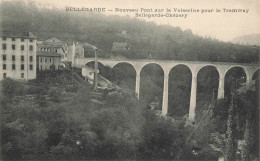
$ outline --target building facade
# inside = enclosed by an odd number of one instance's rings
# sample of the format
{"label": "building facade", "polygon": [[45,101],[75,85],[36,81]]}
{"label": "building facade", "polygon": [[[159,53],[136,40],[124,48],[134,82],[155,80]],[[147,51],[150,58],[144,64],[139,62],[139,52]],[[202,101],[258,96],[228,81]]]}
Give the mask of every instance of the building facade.
{"label": "building facade", "polygon": [[57,70],[59,70],[59,68],[61,65],[61,57],[63,56],[55,52],[41,51],[37,51],[37,71],[41,71],[54,70],[52,71]]}
{"label": "building facade", "polygon": [[[86,65],[85,64],[82,68],[82,73],[81,73],[84,78],[85,76],[85,81],[86,79],[89,83],[93,84],[94,80],[94,76],[95,70],[92,68]],[[99,71],[96,72],[99,73]]]}
{"label": "building facade", "polygon": [[80,43],[75,41],[71,43],[68,43],[68,51],[65,57],[64,58],[64,62],[73,62],[74,60],[74,58],[84,58],[84,45],[83,45]]}
{"label": "building facade", "polygon": [[0,63],[1,67],[0,68],[0,80],[9,77],[9,78],[25,80],[34,79],[36,79],[36,39],[37,39],[32,33],[28,32],[22,32],[4,31],[0,31],[0,58],[1,56]]}
{"label": "building facade", "polygon": [[76,41],[70,42],[68,42],[62,41],[54,37],[44,41],[38,41],[37,43],[38,51],[42,51],[46,52],[57,53],[61,55],[61,61],[64,62],[72,63],[73,62],[75,57],[78,58],[84,58],[84,45]]}
{"label": "building facade", "polygon": [[128,51],[130,48],[129,44],[124,42],[113,42],[113,45],[111,51]]}

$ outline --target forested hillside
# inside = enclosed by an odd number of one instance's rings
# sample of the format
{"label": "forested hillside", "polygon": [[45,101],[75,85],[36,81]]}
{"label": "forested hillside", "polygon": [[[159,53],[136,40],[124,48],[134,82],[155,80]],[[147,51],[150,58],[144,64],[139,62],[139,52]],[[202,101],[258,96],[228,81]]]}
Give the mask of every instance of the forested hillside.
{"label": "forested hillside", "polygon": [[[102,99],[103,104],[97,104],[91,100],[91,95],[92,87],[84,80],[80,83],[72,79],[70,71],[46,72],[41,73],[37,80],[26,82],[18,82],[8,78],[1,81],[0,91],[1,131],[1,143],[0,160],[27,160],[48,160],[52,161],[63,160],[138,160],[142,161],[147,160],[173,160],[177,161],[182,160],[188,161],[215,160],[226,152],[226,145],[225,140],[230,138],[225,137],[225,133],[229,127],[227,123],[230,115],[227,110],[233,105],[235,126],[231,127],[233,132],[237,134],[234,138],[237,146],[233,151],[237,154],[238,161],[242,156],[244,160],[257,160],[259,152],[259,109],[257,105],[259,104],[259,84],[255,84],[257,89],[235,94],[236,98],[232,104],[226,99],[213,103],[210,111],[203,112],[207,115],[195,126],[185,126],[185,120],[178,120],[171,117],[163,117],[157,114],[155,110],[146,109],[142,101],[136,99],[133,93],[129,94],[124,90],[107,91],[107,93]],[[238,141],[243,144],[237,144]]]}
{"label": "forested hillside", "polygon": [[237,43],[245,44],[254,45],[258,45],[259,47],[260,43],[260,34],[252,34],[248,35],[244,35],[236,37],[232,40],[232,42]]}
{"label": "forested hillside", "polygon": [[[58,72],[41,72],[38,79],[24,83],[15,81],[8,78],[1,81],[0,91],[1,129],[1,143],[0,160],[56,160],[124,160],[152,160],[165,159],[171,160],[177,157],[178,153],[182,153],[181,159],[199,159],[200,161],[201,156],[192,156],[189,145],[185,145],[185,136],[189,135],[183,126],[184,122],[158,116],[154,111],[144,108],[144,104],[135,98],[133,93],[128,94],[123,90],[119,90],[107,91],[107,93],[102,99],[103,104],[97,104],[91,100],[91,94],[92,88],[87,81],[77,82],[72,79],[70,71]],[[213,159],[218,157],[214,151],[208,158]],[[183,151],[186,147],[187,151]]]}
{"label": "forested hillside", "polygon": [[[87,42],[96,46],[100,49],[100,57],[109,57],[113,54],[120,55],[130,58],[148,58],[149,54],[155,59],[188,60],[211,61],[247,62],[254,62],[258,61],[259,55],[259,46],[246,46],[223,42],[210,38],[203,38],[193,34],[191,30],[186,30],[184,31],[178,27],[174,27],[166,25],[156,25],[155,23],[142,21],[138,19],[127,17],[111,16],[107,16],[99,14],[87,13],[79,13],[65,12],[64,10],[52,8],[53,9],[41,8],[37,7],[33,2],[25,3],[21,1],[2,1],[0,8],[1,12],[0,16],[1,24],[1,29],[6,30],[25,31],[29,31],[35,34],[39,40],[44,40],[54,36],[62,40],[75,40],[85,42]],[[129,50],[122,52],[111,52],[113,42],[125,42],[129,44]],[[120,31],[126,31],[126,35],[119,35]],[[93,57],[93,55],[86,54],[87,57]]]}

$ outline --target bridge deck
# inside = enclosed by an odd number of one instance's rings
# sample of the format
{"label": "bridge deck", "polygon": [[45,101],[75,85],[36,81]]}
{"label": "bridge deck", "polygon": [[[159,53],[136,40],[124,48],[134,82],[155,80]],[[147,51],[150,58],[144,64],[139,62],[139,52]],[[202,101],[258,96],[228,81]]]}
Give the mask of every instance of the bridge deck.
{"label": "bridge deck", "polygon": [[[202,61],[190,61],[174,60],[170,60],[154,59],[109,59],[99,58],[98,61],[107,61],[124,62],[150,62],[167,63],[177,63],[194,64],[206,64],[223,65],[238,65],[255,66],[260,65],[259,62],[251,63],[242,63],[226,62],[218,62]],[[94,60],[96,59],[92,58],[84,58],[84,59],[92,61],[91,60],[95,61]]]}

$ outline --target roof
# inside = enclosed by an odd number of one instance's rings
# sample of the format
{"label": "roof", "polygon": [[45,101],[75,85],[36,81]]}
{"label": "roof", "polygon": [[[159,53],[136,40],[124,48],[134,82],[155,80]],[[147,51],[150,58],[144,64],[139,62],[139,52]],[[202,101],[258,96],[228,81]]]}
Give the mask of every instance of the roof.
{"label": "roof", "polygon": [[81,43],[77,41],[75,41],[75,45],[79,46],[83,48],[84,48],[84,45]]}
{"label": "roof", "polygon": [[26,38],[35,39],[38,37],[34,36],[31,32],[22,32],[12,31],[4,30],[0,30],[0,37],[4,37],[19,38]]}
{"label": "roof", "polygon": [[38,56],[53,57],[61,57],[61,55],[57,53],[53,52],[45,51],[37,51],[36,54]]}
{"label": "roof", "polygon": [[75,44],[76,45],[80,47],[84,48],[84,44],[78,41],[74,41],[76,40],[72,41],[68,40],[67,43],[69,45],[73,45],[73,41]]}
{"label": "roof", "polygon": [[67,45],[73,45],[73,43],[78,46],[83,48],[87,48],[89,51],[89,49],[94,51],[95,49],[96,51],[97,47],[86,42],[82,42],[74,40],[63,40],[63,41],[54,37],[51,38],[46,40],[38,41],[37,40],[37,45],[40,47],[48,47],[57,48],[61,48]]}
{"label": "roof", "polygon": [[74,42],[75,44],[84,48],[88,48],[94,51],[95,49],[96,51],[97,47],[93,45],[86,42],[79,41],[75,41],[76,40],[72,41],[67,41],[68,46],[69,45],[72,45],[73,43]]}
{"label": "roof", "polygon": [[240,93],[244,93],[249,90],[252,91],[256,91],[256,85],[257,81],[256,83],[257,80],[254,80],[250,81],[247,85],[246,83],[241,86],[237,91]]}
{"label": "roof", "polygon": [[44,41],[38,41],[37,44],[39,47],[43,47],[41,46],[45,47],[60,48],[61,48],[65,45],[67,44],[54,37],[53,37],[49,39]]}
{"label": "roof", "polygon": [[88,69],[89,70],[93,72],[96,70],[86,65],[85,64],[82,68]]}
{"label": "roof", "polygon": [[86,42],[84,42],[83,45],[88,48],[92,49],[93,51],[99,49],[97,47],[93,45]]}
{"label": "roof", "polygon": [[37,44],[38,46],[51,47],[61,48],[66,44],[62,42],[42,42]]}
{"label": "roof", "polygon": [[44,41],[46,42],[62,42],[62,41],[54,37],[51,38],[46,40]]}

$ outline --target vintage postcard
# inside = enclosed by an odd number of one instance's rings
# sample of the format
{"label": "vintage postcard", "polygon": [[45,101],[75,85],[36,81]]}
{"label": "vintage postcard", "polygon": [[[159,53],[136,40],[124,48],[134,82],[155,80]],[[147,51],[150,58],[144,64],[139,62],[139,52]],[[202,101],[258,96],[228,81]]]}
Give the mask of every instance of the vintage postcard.
{"label": "vintage postcard", "polygon": [[7,161],[46,161],[66,160],[70,161],[105,160],[127,161],[131,160],[150,161],[166,160],[177,161],[231,161],[235,160],[248,161],[259,161],[259,81],[260,31],[260,1],[256,0],[161,0],[55,0],[0,0],[0,137],[0,160]]}

